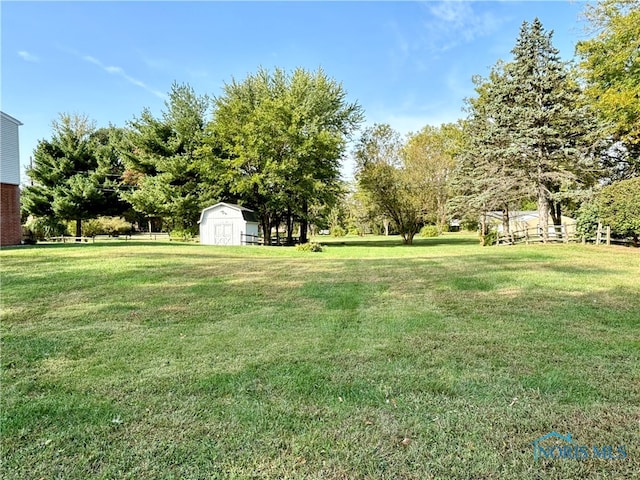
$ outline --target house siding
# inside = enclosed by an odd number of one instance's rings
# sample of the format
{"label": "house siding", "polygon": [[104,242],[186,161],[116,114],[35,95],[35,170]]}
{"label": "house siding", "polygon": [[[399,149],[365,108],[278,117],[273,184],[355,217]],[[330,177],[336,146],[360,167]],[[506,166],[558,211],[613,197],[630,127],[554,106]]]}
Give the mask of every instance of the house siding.
{"label": "house siding", "polygon": [[22,122],[0,111],[0,214],[0,246],[20,244],[22,238],[20,208],[20,192],[19,188],[20,178],[19,135],[18,129]]}
{"label": "house siding", "polygon": [[20,122],[2,112],[1,111],[0,136],[0,183],[16,185],[20,185],[20,167],[19,144],[19,134],[18,129],[21,124]]}

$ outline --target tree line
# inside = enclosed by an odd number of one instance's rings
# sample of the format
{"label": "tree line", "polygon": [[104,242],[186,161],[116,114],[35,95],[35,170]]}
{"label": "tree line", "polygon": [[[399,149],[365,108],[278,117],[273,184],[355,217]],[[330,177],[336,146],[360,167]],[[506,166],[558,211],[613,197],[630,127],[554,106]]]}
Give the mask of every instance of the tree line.
{"label": "tree line", "polygon": [[[637,237],[640,232],[640,187],[640,35],[640,2],[636,0],[606,0],[586,7],[585,15],[596,35],[578,44],[579,65],[563,62],[552,38],[538,19],[523,23],[509,61],[497,61],[487,77],[474,76],[475,96],[466,101],[467,117],[453,124],[426,127],[404,138],[389,125],[374,125],[363,130],[350,153],[347,147],[365,118],[359,103],[349,101],[343,86],[320,70],[269,71],[262,69],[240,81],[226,83],[220,96],[197,95],[188,84],[173,84],[163,113],[158,118],[146,109],[123,127],[98,128],[84,116],[62,114],[54,124],[52,138],[40,141],[34,153],[34,165],[27,172],[33,183],[23,191],[23,210],[54,230],[61,220],[76,220],[76,236],[81,235],[83,221],[101,215],[128,215],[142,223],[161,220],[167,229],[195,233],[201,209],[218,201],[236,202],[257,211],[265,241],[282,224],[290,240],[297,224],[301,242],[306,241],[310,224],[335,230],[355,228],[358,232],[393,229],[408,244],[425,224],[433,224],[441,232],[453,217],[472,222],[479,220],[482,235],[489,233],[484,219],[487,212],[501,210],[506,231],[510,210],[537,209],[541,225],[560,224],[563,213],[577,215],[583,233],[604,220],[619,234]],[[356,161],[355,182],[349,186],[340,180],[340,164],[349,152]]]}

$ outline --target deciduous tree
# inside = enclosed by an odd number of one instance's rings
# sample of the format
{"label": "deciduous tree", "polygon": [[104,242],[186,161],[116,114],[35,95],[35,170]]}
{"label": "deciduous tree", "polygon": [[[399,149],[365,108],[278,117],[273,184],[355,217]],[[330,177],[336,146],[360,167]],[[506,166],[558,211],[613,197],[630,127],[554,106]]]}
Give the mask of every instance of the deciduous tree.
{"label": "deciduous tree", "polygon": [[272,224],[285,217],[290,231],[294,217],[301,221],[301,242],[306,240],[310,204],[330,203],[340,190],[340,163],[346,147],[346,140],[362,120],[362,112],[358,104],[346,102],[346,93],[340,84],[331,79],[321,70],[312,73],[298,68],[290,75],[279,68],[272,72],[262,69],[240,82],[233,80],[224,86],[224,93],[215,100],[214,120],[211,125],[211,140],[220,142],[227,180],[233,195],[259,213],[265,238],[269,241]]}
{"label": "deciduous tree", "polygon": [[428,207],[425,197],[424,176],[418,175],[416,169],[408,167],[405,161],[403,149],[404,145],[399,134],[386,124],[377,124],[365,130],[355,148],[354,154],[357,165],[356,177],[359,187],[369,195],[370,200],[382,212],[392,220],[401,236],[404,244],[411,244],[425,219]]}
{"label": "deciduous tree", "polygon": [[587,82],[587,94],[606,123],[606,131],[614,141],[620,141],[625,148],[616,150],[608,163],[617,170],[613,172],[614,178],[627,178],[640,175],[640,0],[602,0],[596,3],[587,3],[585,14],[594,35],[592,38],[578,43],[577,51],[582,60],[581,65],[582,73]]}

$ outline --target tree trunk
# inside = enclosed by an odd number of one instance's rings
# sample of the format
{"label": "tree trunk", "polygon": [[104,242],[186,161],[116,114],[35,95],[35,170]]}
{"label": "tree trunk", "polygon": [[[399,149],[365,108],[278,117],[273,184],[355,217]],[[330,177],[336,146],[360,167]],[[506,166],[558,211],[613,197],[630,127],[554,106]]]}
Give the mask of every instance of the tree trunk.
{"label": "tree trunk", "polygon": [[152,235],[152,221],[150,217],[149,216],[148,221],[149,236],[151,239]]}
{"label": "tree trunk", "polygon": [[502,218],[503,234],[507,236],[508,236],[510,232],[509,217],[509,210],[507,206],[505,206],[502,211]]}
{"label": "tree trunk", "polygon": [[293,243],[293,217],[290,206],[287,207],[286,218],[287,237],[286,241],[287,245],[292,245]]}
{"label": "tree trunk", "polygon": [[82,220],[83,219],[79,218],[77,219],[76,220],[76,231],[75,235],[76,237],[76,241],[79,242],[81,241],[82,231]]}
{"label": "tree trunk", "polygon": [[390,223],[388,219],[386,217],[383,221],[385,232],[385,236],[389,236],[389,229]]}
{"label": "tree trunk", "polygon": [[562,235],[561,204],[560,202],[551,202],[551,206],[550,210],[555,232],[557,237]]}
{"label": "tree trunk", "polygon": [[537,203],[538,203],[539,226],[541,230],[542,239],[543,243],[548,243],[548,234],[549,204],[547,200],[545,190],[543,186],[539,186]]}
{"label": "tree trunk", "polygon": [[414,235],[410,233],[404,233],[402,234],[403,244],[408,245],[412,245],[412,243]]}
{"label": "tree trunk", "polygon": [[263,233],[263,239],[264,245],[271,245],[271,226],[268,213],[264,212],[266,213],[262,213],[260,222],[262,227]]}
{"label": "tree trunk", "polygon": [[308,232],[307,234],[308,226],[308,203],[307,199],[304,199],[302,205],[302,213],[300,221],[300,244],[308,243]]}

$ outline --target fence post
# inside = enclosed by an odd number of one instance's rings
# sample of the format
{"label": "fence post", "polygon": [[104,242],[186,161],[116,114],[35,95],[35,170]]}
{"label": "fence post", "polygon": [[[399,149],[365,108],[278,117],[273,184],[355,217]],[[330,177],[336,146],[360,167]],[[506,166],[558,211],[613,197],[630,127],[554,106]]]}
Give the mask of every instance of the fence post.
{"label": "fence post", "polygon": [[569,243],[568,232],[566,224],[562,224],[561,227],[563,238],[564,243]]}
{"label": "fence post", "polygon": [[611,228],[612,227],[608,226],[606,228],[606,245],[609,246],[611,245]]}
{"label": "fence post", "polygon": [[601,222],[598,222],[597,232],[596,237],[596,245],[600,245],[601,241],[602,233],[602,226]]}

